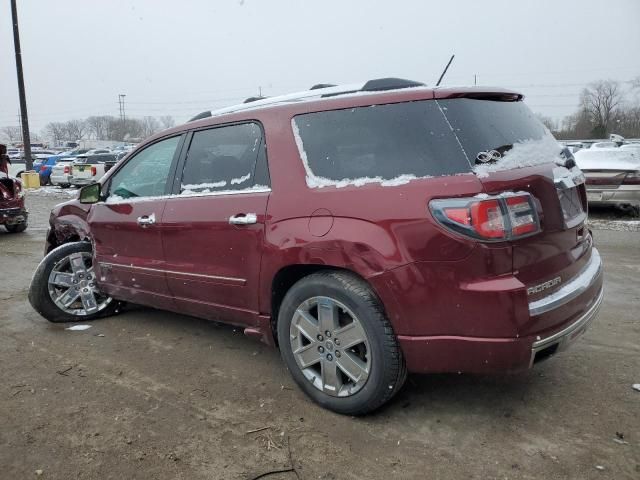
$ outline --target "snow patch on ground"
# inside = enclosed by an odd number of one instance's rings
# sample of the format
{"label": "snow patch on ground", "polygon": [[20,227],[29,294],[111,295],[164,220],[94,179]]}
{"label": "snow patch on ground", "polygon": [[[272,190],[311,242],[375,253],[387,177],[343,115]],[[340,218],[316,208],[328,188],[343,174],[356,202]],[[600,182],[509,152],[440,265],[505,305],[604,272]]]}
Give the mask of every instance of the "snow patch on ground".
{"label": "snow patch on ground", "polygon": [[73,325],[73,326],[65,328],[65,330],[74,331],[82,331],[87,330],[91,328],[91,325]]}
{"label": "snow patch on ground", "polygon": [[589,219],[587,222],[589,227],[596,230],[608,230],[621,231],[640,232],[640,220],[617,220],[595,219]]}
{"label": "snow patch on ground", "polygon": [[546,136],[538,140],[528,140],[514,144],[512,148],[503,154],[495,163],[490,163],[473,166],[474,173],[481,178],[486,177],[492,172],[514,169],[539,165],[547,163],[551,163],[560,158],[560,154],[563,148],[552,136]]}
{"label": "snow patch on ground", "polygon": [[79,189],[72,188],[64,189],[58,187],[50,186],[48,187],[40,187],[36,189],[24,189],[27,196],[31,195],[44,196],[58,197],[67,198],[74,198],[78,196]]}

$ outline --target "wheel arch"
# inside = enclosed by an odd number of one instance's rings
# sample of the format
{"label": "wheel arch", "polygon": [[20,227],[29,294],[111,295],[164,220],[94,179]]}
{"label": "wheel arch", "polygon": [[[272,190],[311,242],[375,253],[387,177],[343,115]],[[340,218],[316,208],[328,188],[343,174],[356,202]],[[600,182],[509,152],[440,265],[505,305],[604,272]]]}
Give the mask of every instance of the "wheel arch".
{"label": "wheel arch", "polygon": [[286,293],[292,288],[295,283],[308,276],[321,271],[325,271],[342,272],[354,276],[367,285],[378,299],[382,308],[384,309],[384,303],[372,283],[357,272],[351,269],[341,266],[322,264],[291,264],[282,267],[276,272],[271,281],[270,313],[272,334],[277,343],[277,337],[276,332],[279,310]]}

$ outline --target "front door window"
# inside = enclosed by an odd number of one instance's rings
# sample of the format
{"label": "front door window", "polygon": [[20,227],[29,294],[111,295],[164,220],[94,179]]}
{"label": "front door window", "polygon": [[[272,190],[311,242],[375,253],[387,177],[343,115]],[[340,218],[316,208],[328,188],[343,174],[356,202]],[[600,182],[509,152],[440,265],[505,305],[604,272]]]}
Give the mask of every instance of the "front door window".
{"label": "front door window", "polygon": [[121,168],[112,176],[107,203],[113,203],[143,197],[155,197],[165,195],[167,188],[167,182],[172,163],[180,140],[180,136],[176,136],[155,143],[135,155]]}

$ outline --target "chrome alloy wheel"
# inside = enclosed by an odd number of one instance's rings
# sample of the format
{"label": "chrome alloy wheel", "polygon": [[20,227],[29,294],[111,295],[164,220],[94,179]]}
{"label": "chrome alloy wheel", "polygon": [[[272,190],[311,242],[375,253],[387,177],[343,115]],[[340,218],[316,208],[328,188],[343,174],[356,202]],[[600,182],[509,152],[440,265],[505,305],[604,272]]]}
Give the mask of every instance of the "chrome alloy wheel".
{"label": "chrome alloy wheel", "polygon": [[329,297],[312,297],[299,305],[294,314],[290,328],[290,341],[293,355],[298,366],[304,375],[318,390],[335,397],[346,397],[357,393],[365,384],[369,376],[371,364],[370,344],[364,328],[354,313],[343,304]]}
{"label": "chrome alloy wheel", "polygon": [[76,252],[62,259],[55,264],[48,278],[48,291],[51,298],[58,308],[66,313],[80,317],[94,314],[103,310],[112,302],[112,298],[102,294],[96,289],[95,276],[93,269],[91,252]]}

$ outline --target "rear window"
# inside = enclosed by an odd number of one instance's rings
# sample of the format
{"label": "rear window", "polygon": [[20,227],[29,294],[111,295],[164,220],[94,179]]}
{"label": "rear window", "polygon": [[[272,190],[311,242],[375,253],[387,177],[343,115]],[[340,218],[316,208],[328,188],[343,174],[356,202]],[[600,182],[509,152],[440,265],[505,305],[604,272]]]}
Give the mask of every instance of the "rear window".
{"label": "rear window", "polygon": [[358,185],[373,182],[393,184],[405,183],[414,178],[447,175],[470,172],[470,165],[446,120],[435,101],[417,101],[394,104],[379,105],[298,115],[293,120],[293,129],[307,172],[307,183],[310,187]]}
{"label": "rear window", "polygon": [[[477,166],[488,162],[497,164],[495,170],[502,169],[499,164],[504,162],[507,169],[553,161],[560,153],[561,147],[547,129],[522,101],[502,101],[482,99],[457,98],[437,101],[456,134],[470,162]],[[513,146],[519,146],[512,152]]]}

